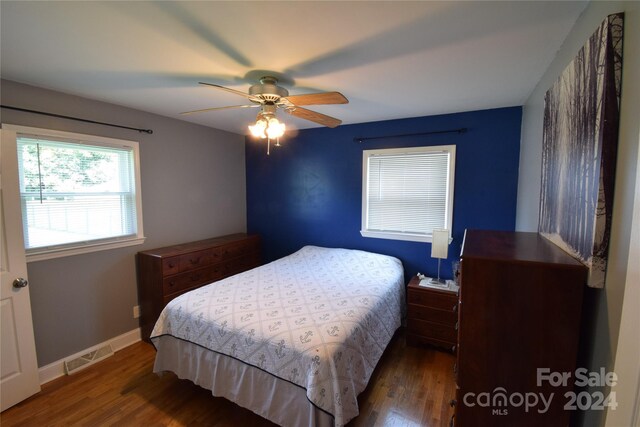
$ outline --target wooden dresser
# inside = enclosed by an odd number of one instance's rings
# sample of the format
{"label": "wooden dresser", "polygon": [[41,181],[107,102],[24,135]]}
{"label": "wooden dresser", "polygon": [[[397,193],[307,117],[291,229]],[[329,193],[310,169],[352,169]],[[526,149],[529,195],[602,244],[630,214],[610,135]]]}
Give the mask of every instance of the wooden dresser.
{"label": "wooden dresser", "polygon": [[165,305],[174,298],[186,292],[210,283],[261,265],[261,251],[260,238],[256,235],[234,234],[230,235],[139,252],[137,257],[138,294],[140,309],[140,326],[143,339],[148,339],[157,319]]}
{"label": "wooden dresser", "polygon": [[420,279],[414,275],[409,284],[407,290],[407,344],[412,345],[430,344],[454,352],[457,341],[457,320],[458,297],[457,292],[446,289],[439,289],[419,286]]}
{"label": "wooden dresser", "polygon": [[[582,299],[588,271],[585,266],[536,233],[504,232],[468,230],[465,235],[461,257],[461,264],[457,366],[455,412],[453,425],[457,427],[476,426],[550,426],[567,426],[570,422],[571,411],[563,410],[567,400],[564,393],[573,389],[580,330]],[[538,368],[548,368],[550,372],[571,373],[571,379],[566,385],[553,387],[546,380],[538,387]],[[541,401],[528,409],[519,398],[534,394],[552,400],[547,409]]]}

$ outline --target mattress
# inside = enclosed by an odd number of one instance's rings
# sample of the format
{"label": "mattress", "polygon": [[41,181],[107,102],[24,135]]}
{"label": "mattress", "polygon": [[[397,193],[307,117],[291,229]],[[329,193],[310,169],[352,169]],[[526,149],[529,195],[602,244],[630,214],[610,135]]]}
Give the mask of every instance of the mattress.
{"label": "mattress", "polygon": [[162,312],[150,337],[158,352],[154,372],[169,371],[211,390],[214,395],[225,397],[281,425],[343,425],[359,414],[357,395],[364,390],[376,365],[402,321],[405,293],[402,263],[396,258],[363,251],[306,246],[293,254],[273,262],[197,289],[172,300]]}

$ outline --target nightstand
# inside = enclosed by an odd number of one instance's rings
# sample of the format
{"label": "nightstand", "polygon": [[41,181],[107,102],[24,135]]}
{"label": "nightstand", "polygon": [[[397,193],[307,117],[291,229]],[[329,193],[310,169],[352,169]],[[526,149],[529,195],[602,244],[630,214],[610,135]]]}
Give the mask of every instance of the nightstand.
{"label": "nightstand", "polygon": [[420,279],[414,275],[407,288],[407,302],[408,306],[407,327],[407,343],[414,346],[427,344],[454,351],[457,344],[458,298],[458,293],[452,290],[418,286]]}

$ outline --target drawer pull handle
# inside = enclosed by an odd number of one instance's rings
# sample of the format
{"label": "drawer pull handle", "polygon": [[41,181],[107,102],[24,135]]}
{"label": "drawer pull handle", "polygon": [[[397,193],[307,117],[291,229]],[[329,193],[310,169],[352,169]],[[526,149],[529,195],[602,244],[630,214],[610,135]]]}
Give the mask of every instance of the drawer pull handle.
{"label": "drawer pull handle", "polygon": [[458,309],[458,304],[456,303],[452,308],[453,313],[456,313]]}
{"label": "drawer pull handle", "polygon": [[456,322],[455,327],[456,332],[458,329],[458,322]]}
{"label": "drawer pull handle", "polygon": [[452,399],[449,403],[449,404],[451,407],[455,407],[457,403],[455,399]]}
{"label": "drawer pull handle", "polygon": [[[451,348],[451,352],[455,353],[456,349],[456,345],[453,345]],[[455,373],[455,370],[454,371]]]}
{"label": "drawer pull handle", "polygon": [[170,284],[170,288],[171,287],[175,286],[175,281],[170,281],[169,286]]}
{"label": "drawer pull handle", "polygon": [[457,363],[458,362],[454,363],[453,369],[453,373],[456,374],[457,374]]}
{"label": "drawer pull handle", "polygon": [[171,270],[173,268],[176,266],[172,263],[169,263],[168,266]]}

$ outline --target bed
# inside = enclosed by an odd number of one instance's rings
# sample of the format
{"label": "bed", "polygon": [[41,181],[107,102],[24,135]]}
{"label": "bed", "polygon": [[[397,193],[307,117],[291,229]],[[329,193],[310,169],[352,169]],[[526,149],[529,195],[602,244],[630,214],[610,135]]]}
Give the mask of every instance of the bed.
{"label": "bed", "polygon": [[170,371],[238,404],[281,426],[342,426],[359,414],[357,396],[365,389],[375,367],[395,332],[400,326],[404,310],[405,293],[402,263],[396,258],[364,251],[306,246],[297,252],[273,262],[191,291],[171,301],[162,312],[151,334],[151,340],[157,350],[154,373]]}

